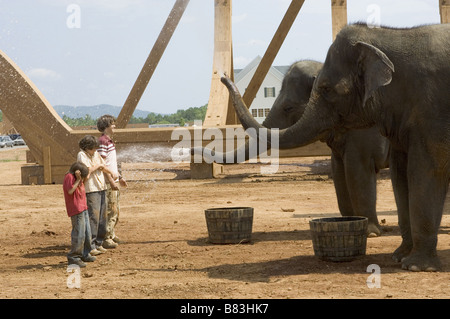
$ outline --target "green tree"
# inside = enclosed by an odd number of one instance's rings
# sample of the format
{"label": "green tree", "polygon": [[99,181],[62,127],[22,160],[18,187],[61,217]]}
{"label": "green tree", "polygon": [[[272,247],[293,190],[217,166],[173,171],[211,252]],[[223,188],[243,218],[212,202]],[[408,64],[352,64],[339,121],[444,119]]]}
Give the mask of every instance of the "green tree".
{"label": "green tree", "polygon": [[[145,118],[132,116],[129,122],[133,124],[142,123],[148,123],[149,125],[156,124],[173,124],[177,123],[184,127],[186,122],[191,122],[197,120],[204,120],[206,115],[207,105],[206,103],[204,106],[198,107],[192,107],[185,110],[179,110],[175,113],[166,115],[158,114],[152,112],[148,114]],[[96,125],[96,119],[92,119],[87,113],[85,117],[77,118],[70,118],[65,115],[64,114],[63,119],[70,127],[83,126],[91,126]],[[1,117],[1,111],[0,114]]]}

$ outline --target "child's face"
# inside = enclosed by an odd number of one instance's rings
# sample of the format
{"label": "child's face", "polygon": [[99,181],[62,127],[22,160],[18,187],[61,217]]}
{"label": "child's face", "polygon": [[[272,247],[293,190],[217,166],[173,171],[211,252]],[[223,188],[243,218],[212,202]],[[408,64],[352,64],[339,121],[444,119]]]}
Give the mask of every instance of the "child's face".
{"label": "child's face", "polygon": [[91,156],[93,156],[96,151],[96,149],[94,148],[92,149],[86,149],[85,151]]}
{"label": "child's face", "polygon": [[107,135],[112,135],[116,126],[115,127],[115,123],[113,123],[105,129],[104,133]]}

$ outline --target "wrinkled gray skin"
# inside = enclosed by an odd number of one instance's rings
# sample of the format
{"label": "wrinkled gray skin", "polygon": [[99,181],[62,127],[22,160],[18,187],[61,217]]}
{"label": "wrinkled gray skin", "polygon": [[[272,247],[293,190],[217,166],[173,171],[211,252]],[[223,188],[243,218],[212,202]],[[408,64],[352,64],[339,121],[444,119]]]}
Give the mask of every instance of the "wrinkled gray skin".
{"label": "wrinkled gray skin", "polygon": [[[381,136],[377,128],[354,130],[341,133],[332,129],[329,135],[323,140],[332,150],[331,162],[332,166],[332,175],[335,187],[340,212],[344,216],[365,216],[369,219],[368,232],[368,237],[380,236],[381,230],[376,213],[376,179],[378,171],[388,166],[389,143],[387,139]],[[289,69],[283,80],[281,91],[262,125],[267,128],[277,128],[281,129],[289,127],[298,121],[302,115],[310,96],[314,81],[324,63],[308,60],[295,62]],[[215,158],[226,164],[228,153],[214,153]],[[238,163],[237,151],[233,151],[232,163]],[[249,157],[248,142],[245,146],[246,160]],[[208,156],[212,151],[202,148],[201,151]]]}
{"label": "wrinkled gray skin", "polygon": [[[331,130],[327,136],[322,139],[332,150],[331,162],[332,166],[332,174],[340,212],[344,216],[365,216],[369,219],[368,232],[369,237],[379,236],[381,231],[376,212],[376,190],[377,174],[379,170],[388,167],[389,141],[381,135],[377,127],[367,129],[361,129],[342,132]],[[284,79],[281,91],[265,121],[262,125],[268,128],[286,128],[296,123],[303,114],[311,92],[314,80],[318,74],[323,64],[318,62],[310,61],[301,61],[292,65]]]}
{"label": "wrinkled gray skin", "polygon": [[[316,81],[303,116],[292,126],[279,132],[279,148],[288,148],[306,145],[326,137],[330,130],[346,130],[376,126],[391,143],[390,161],[389,165],[398,212],[402,243],[393,255],[393,259],[402,263],[402,268],[414,271],[437,271],[440,267],[440,261],[437,255],[437,236],[450,179],[450,24],[423,26],[409,29],[375,28],[371,29],[361,23],[343,28],[329,49],[325,63]],[[242,125],[246,128],[260,126],[251,116],[243,103],[239,93],[232,82],[224,76],[221,81],[227,85]],[[266,139],[271,140],[270,130]]]}

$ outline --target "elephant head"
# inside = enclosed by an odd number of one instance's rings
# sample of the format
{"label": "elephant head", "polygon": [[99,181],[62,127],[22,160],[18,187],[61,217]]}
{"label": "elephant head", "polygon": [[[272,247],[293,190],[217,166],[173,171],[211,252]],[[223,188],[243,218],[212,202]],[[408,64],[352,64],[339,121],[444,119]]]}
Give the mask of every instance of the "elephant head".
{"label": "elephant head", "polygon": [[[372,127],[375,123],[368,114],[372,111],[372,97],[378,94],[379,89],[391,83],[394,66],[387,56],[373,45],[362,42],[348,43],[342,35],[332,44],[328,52],[327,57],[322,69],[315,80],[309,100],[300,119],[289,127],[279,131],[279,148],[290,148],[304,146],[319,140],[325,140],[332,129],[345,130]],[[264,128],[251,115],[237,88],[231,80],[225,76],[220,79],[228,88],[237,114],[244,128]],[[267,129],[267,141],[271,141],[271,132]]]}
{"label": "elephant head", "polygon": [[[310,60],[302,60],[291,65],[283,80],[281,90],[264,122],[262,123],[262,127],[271,128],[277,128],[281,129],[289,127],[298,121],[302,115],[308,102],[313,85],[315,79],[319,73],[323,63]],[[227,159],[233,158],[232,163],[238,163],[238,153],[245,153],[245,160],[248,160],[250,155],[248,141],[243,147],[232,151],[232,156],[229,152],[225,153],[218,153],[205,148],[193,148],[192,153],[200,153],[207,157],[217,160],[222,163],[227,163]],[[244,112],[247,116],[251,116],[246,106],[242,106],[245,108]],[[235,85],[230,83],[231,87]],[[226,82],[230,82],[228,79]],[[240,96],[238,99],[241,100]]]}
{"label": "elephant head", "polygon": [[302,60],[291,65],[283,80],[281,90],[274,103],[270,111],[262,125],[267,128],[277,128],[282,129],[291,126],[298,121],[303,114],[306,106],[309,100],[314,81],[324,63],[308,60]]}

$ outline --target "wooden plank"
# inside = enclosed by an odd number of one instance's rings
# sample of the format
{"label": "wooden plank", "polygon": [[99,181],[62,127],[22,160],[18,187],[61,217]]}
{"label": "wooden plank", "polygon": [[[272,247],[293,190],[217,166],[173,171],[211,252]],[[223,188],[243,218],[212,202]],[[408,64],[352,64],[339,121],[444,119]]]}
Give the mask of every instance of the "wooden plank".
{"label": "wooden plank", "polygon": [[232,66],[232,24],[231,20],[232,16],[232,7],[231,0],[215,0],[214,46],[213,65],[210,93],[207,111],[203,125],[208,127],[226,125],[230,97],[227,88],[221,83],[220,79],[223,73],[226,73],[232,80],[234,77]]}
{"label": "wooden plank", "polygon": [[332,20],[332,34],[333,42],[336,37],[336,36],[339,32],[347,23],[347,1],[345,0],[332,0],[331,2]]}
{"label": "wooden plank", "polygon": [[282,45],[304,2],[304,0],[292,0],[290,5],[277,30],[270,43],[249,84],[243,95],[243,99],[248,108],[250,107],[257,93]]}
{"label": "wooden plank", "polygon": [[43,149],[43,158],[44,178],[44,183],[47,184],[51,184],[52,182],[52,169],[51,154],[51,150],[50,146],[44,146]]}
{"label": "wooden plank", "polygon": [[441,23],[450,23],[450,0],[440,0],[439,5],[440,13]]}
{"label": "wooden plank", "polygon": [[190,0],[177,0],[168,17],[165,24],[150,53],[122,109],[117,119],[116,127],[120,128],[125,128],[132,116],[149,82],[166,48]]}
{"label": "wooden plank", "polygon": [[[163,145],[171,148],[182,140],[172,140],[172,135],[175,130],[186,130],[187,136],[191,137],[191,147],[194,143],[198,144],[201,140],[201,146],[206,146],[213,140],[209,138],[205,138],[205,130],[212,129],[207,127],[203,127],[200,134],[195,134],[194,130],[198,130],[190,126],[185,128],[160,128],[138,129],[116,129],[113,137],[116,142],[117,148],[121,148],[134,145],[138,145],[150,148],[159,145]],[[324,143],[320,142],[316,142],[303,147],[286,150],[280,150],[280,157],[286,157],[309,156],[327,156],[331,154],[329,147]],[[224,140],[223,149],[225,152],[227,141],[234,140],[234,146],[238,145],[236,141],[238,139],[235,135],[227,136],[227,129],[243,129],[240,125],[229,125],[213,128],[220,130]],[[77,139],[81,139],[85,135],[90,134],[98,137],[100,132],[92,130],[93,131],[73,131],[73,134],[77,136]],[[213,139],[217,138],[214,135]]]}

